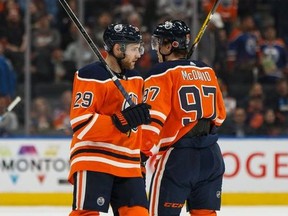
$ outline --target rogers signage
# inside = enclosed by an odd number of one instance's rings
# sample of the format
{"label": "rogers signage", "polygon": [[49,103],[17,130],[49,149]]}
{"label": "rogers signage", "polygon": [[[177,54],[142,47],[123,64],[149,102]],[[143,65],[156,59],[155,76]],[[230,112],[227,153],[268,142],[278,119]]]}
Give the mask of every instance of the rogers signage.
{"label": "rogers signage", "polygon": [[226,168],[223,186],[223,192],[288,192],[288,139],[254,139],[221,139],[219,143],[222,150]]}

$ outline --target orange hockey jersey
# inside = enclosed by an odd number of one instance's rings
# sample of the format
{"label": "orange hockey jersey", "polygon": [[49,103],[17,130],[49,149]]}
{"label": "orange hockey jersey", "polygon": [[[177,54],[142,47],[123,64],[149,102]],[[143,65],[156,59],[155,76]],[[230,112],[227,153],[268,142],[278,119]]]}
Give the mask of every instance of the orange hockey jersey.
{"label": "orange hockey jersey", "polygon": [[[129,106],[123,96],[113,82],[105,68],[101,63],[95,62],[83,68],[76,72],[73,85],[73,96],[70,113],[71,125],[74,132],[70,149],[70,163],[71,167],[69,175],[69,181],[73,184],[73,174],[78,171],[85,170],[102,172],[122,177],[132,177],[141,176],[140,161],[140,149],[142,132],[141,127],[132,131],[129,137],[125,134],[121,133],[114,125],[111,119],[112,114],[120,111]],[[134,70],[127,70],[125,74],[126,79],[121,79],[120,81],[124,88],[130,96],[135,104],[142,102],[143,80]]]}
{"label": "orange hockey jersey", "polygon": [[145,81],[144,101],[153,107],[150,111],[152,122],[150,125],[142,125],[143,133],[143,142],[142,151],[147,155],[157,154],[160,148],[160,156],[161,151],[172,145],[195,126],[199,118],[210,118],[212,123],[218,126],[222,124],[226,116],[225,106],[223,101],[222,94],[218,85],[217,78],[212,68],[200,62],[185,60],[178,60],[176,61],[170,61],[158,64],[149,72]]}

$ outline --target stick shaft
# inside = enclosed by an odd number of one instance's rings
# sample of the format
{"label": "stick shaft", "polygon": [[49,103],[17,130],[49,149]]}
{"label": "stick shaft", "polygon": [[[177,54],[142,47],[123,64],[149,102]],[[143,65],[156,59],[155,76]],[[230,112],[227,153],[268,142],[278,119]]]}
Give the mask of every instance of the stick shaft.
{"label": "stick shaft", "polygon": [[0,121],[1,121],[6,117],[8,113],[12,111],[17,104],[21,101],[21,99],[18,95],[8,106],[6,109],[6,112],[2,115],[0,117]]}
{"label": "stick shaft", "polygon": [[89,45],[91,49],[92,49],[94,53],[98,58],[101,63],[104,64],[112,79],[114,83],[126,100],[129,104],[131,106],[135,105],[129,95],[121,84],[119,80],[109,67],[101,54],[99,50],[90,37],[87,32],[78,19],[70,7],[68,3],[64,0],[59,0],[60,3],[66,12],[78,29],[83,37]]}
{"label": "stick shaft", "polygon": [[18,95],[9,105],[7,108],[8,113],[9,112],[12,111],[17,104],[21,101],[21,99]]}
{"label": "stick shaft", "polygon": [[221,0],[215,0],[214,4],[212,8],[209,12],[199,31],[189,51],[187,55],[187,59],[190,59],[193,53],[197,47],[197,46],[201,39],[210,21],[218,6]]}

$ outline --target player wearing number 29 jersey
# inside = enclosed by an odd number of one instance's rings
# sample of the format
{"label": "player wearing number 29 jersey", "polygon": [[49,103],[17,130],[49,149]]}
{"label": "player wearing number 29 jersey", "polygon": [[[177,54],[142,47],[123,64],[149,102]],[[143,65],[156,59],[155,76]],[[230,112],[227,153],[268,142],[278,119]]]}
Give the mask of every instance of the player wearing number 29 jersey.
{"label": "player wearing number 29 jersey", "polygon": [[73,185],[73,202],[70,216],[96,216],[103,212],[108,212],[109,206],[112,207],[114,215],[121,216],[148,216],[148,202],[144,182],[141,174],[140,159],[140,151],[142,140],[142,131],[140,125],[150,123],[149,105],[142,103],[144,80],[134,69],[135,63],[143,54],[141,46],[142,37],[138,28],[127,24],[111,24],[106,28],[103,37],[107,54],[105,61],[134,103],[129,104],[117,88],[111,78],[106,66],[101,62],[92,63],[83,67],[76,72],[73,85],[73,96],[70,115],[73,134],[70,150],[70,166],[69,180]]}
{"label": "player wearing number 29 jersey", "polygon": [[[80,170],[87,169],[91,171],[103,172],[122,177],[132,177],[141,176],[139,165],[139,150],[141,142],[141,129],[132,131],[128,139],[126,133],[121,133],[113,124],[111,117],[117,110],[122,110],[129,105],[115,86],[104,66],[100,62],[95,62],[79,70],[76,74],[74,81],[75,88],[73,93],[74,103],[70,113],[71,117],[71,122],[74,133],[71,146],[71,170],[70,175]],[[119,80],[124,88],[129,92],[135,103],[142,100],[142,92],[143,80],[135,71],[127,70],[125,74],[128,80]],[[100,89],[95,92],[94,89]]]}
{"label": "player wearing number 29 jersey", "polygon": [[143,131],[143,141],[142,152],[147,156],[156,154],[156,164],[150,186],[149,203],[150,201],[149,214],[155,216],[172,216],[179,215],[185,202],[190,215],[215,216],[220,207],[221,189],[224,170],[224,164],[220,149],[217,143],[218,137],[216,130],[223,122],[226,116],[224,103],[214,70],[204,63],[186,59],[187,52],[190,36],[190,30],[183,21],[175,20],[166,22],[157,26],[152,37],[151,48],[157,51],[159,63],[152,68],[145,79],[144,101],[151,105],[151,117],[152,123],[148,125],[142,125]]}

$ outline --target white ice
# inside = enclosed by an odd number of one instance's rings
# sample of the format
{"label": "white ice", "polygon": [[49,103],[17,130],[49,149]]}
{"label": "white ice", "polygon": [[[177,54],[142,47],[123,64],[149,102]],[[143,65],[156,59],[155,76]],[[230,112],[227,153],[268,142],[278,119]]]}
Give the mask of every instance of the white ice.
{"label": "white ice", "polygon": [[[69,216],[70,208],[66,206],[65,207],[53,206],[20,206],[22,207],[16,206],[0,206],[0,216]],[[218,216],[288,216],[288,206],[223,206],[220,212],[218,212]],[[112,216],[114,215],[110,212],[106,214],[102,213],[101,216]],[[189,215],[182,210],[181,216],[187,216]]]}

